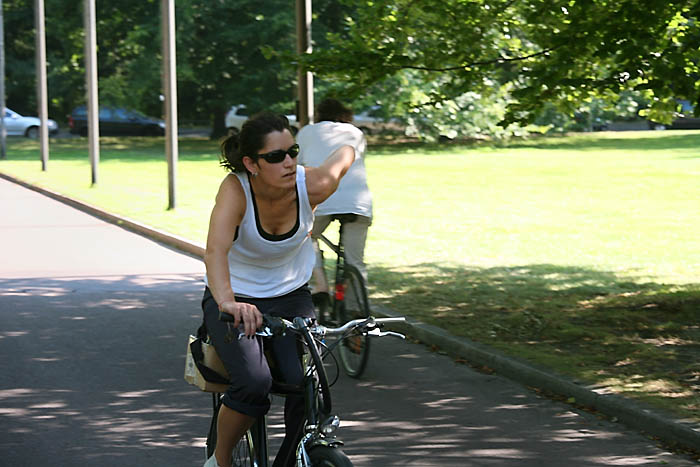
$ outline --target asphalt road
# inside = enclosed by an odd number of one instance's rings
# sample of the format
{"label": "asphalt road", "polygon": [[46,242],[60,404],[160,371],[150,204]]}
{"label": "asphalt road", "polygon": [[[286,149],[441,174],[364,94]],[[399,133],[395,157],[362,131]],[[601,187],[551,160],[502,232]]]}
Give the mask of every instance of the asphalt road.
{"label": "asphalt road", "polygon": [[[197,466],[203,464],[203,444],[210,417],[210,397],[183,382],[186,337],[199,326],[203,263],[0,178],[0,449],[0,466]],[[334,388],[334,406],[342,421],[339,435],[346,443],[345,451],[357,466],[696,466],[690,458],[664,451],[652,440],[622,425],[544,398],[518,384],[497,375],[482,374],[416,344],[387,338],[375,341],[368,372],[359,382],[342,376]],[[269,418],[273,445],[279,441],[281,421],[278,399]]]}

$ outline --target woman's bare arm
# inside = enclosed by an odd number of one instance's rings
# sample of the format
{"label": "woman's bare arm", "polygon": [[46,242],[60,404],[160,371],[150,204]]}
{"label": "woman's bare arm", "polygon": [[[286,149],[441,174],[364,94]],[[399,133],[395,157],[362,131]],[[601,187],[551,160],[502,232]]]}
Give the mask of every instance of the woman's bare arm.
{"label": "woman's bare arm", "polygon": [[242,187],[238,179],[233,175],[229,175],[221,184],[211,216],[204,259],[209,287],[216,302],[219,306],[220,311],[228,313],[234,316],[234,327],[243,322],[245,335],[253,335],[256,329],[262,325],[262,316],[255,306],[250,304],[237,302],[230,283],[230,274],[227,254],[233,242],[236,230],[242,221],[246,206],[246,198]]}
{"label": "woman's bare arm", "polygon": [[330,155],[322,165],[316,168],[306,168],[306,181],[310,204],[314,207],[327,199],[337,188],[340,181],[355,160],[355,151],[353,147],[348,145],[344,145],[339,148]]}

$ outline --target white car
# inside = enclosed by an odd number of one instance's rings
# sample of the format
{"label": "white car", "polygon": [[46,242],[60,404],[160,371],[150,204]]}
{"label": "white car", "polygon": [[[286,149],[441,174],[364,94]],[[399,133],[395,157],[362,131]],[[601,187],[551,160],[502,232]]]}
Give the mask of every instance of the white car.
{"label": "white car", "polygon": [[[6,135],[23,136],[35,139],[39,137],[40,118],[35,117],[23,116],[15,112],[8,108],[5,108],[5,113],[3,119],[4,126],[6,130]],[[55,120],[47,119],[48,132],[52,135],[58,133],[59,128]]]}
{"label": "white car", "polygon": [[352,124],[360,129],[366,134],[371,134],[388,130],[397,131],[403,131],[404,129],[402,125],[394,119],[386,120],[380,117],[375,116],[380,108],[376,106],[368,110],[354,115]]}
{"label": "white car", "polygon": [[[229,134],[235,133],[240,131],[243,124],[250,116],[250,113],[244,105],[233,105],[227,113],[225,117],[225,125]],[[295,115],[286,115],[294,133],[299,130]]]}

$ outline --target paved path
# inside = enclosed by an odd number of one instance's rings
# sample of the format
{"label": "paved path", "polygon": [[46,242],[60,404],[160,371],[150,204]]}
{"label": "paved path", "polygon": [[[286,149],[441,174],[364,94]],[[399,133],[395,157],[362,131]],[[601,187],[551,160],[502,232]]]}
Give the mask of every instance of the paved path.
{"label": "paved path", "polygon": [[[198,327],[203,263],[4,180],[0,179],[0,425],[0,466],[199,466],[203,459],[202,447],[210,410],[210,397],[188,386],[182,379],[186,336]],[[622,426],[543,398],[516,383],[496,375],[485,375],[410,342],[385,339],[376,341],[367,375],[359,382],[343,377],[335,387],[335,407],[342,421],[340,435],[356,466],[590,466],[641,465],[692,466],[693,460],[658,449],[653,441]],[[281,417],[276,412],[270,416],[271,436],[278,440]]]}

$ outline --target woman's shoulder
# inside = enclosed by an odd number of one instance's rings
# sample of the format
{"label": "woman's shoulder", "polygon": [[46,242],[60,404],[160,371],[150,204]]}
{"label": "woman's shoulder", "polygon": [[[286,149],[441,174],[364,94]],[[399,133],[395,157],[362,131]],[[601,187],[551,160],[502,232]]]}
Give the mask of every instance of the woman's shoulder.
{"label": "woman's shoulder", "polygon": [[237,176],[233,174],[228,174],[222,181],[217,193],[210,223],[216,222],[219,225],[239,225],[244,217],[247,210],[247,203],[245,193],[240,181]]}
{"label": "woman's shoulder", "polygon": [[246,195],[246,191],[243,186],[243,183],[238,175],[234,173],[230,173],[222,180],[217,197],[217,203],[219,202],[237,204],[241,202],[245,206]]}
{"label": "woman's shoulder", "polygon": [[229,189],[238,191],[239,190],[243,191],[243,187],[242,178],[239,174],[235,173],[229,173],[222,181],[221,186]]}

